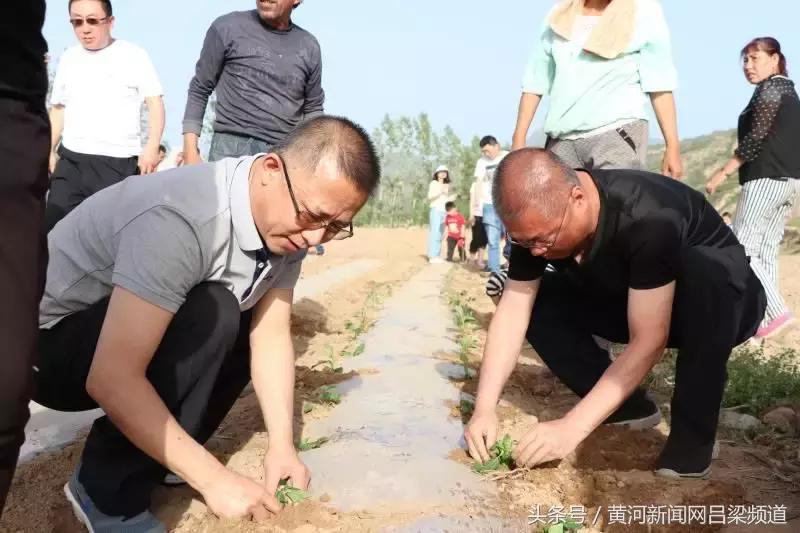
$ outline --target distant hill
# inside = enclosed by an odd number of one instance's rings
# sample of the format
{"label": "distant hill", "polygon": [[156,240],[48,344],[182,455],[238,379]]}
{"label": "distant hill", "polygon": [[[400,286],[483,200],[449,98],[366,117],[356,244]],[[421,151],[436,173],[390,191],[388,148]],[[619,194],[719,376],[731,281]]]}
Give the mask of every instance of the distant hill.
{"label": "distant hill", "polygon": [[[695,138],[681,140],[681,149],[683,157],[685,176],[685,183],[703,192],[707,181],[715,171],[722,167],[732,154],[736,143],[736,129],[715,132]],[[734,213],[741,189],[738,183],[738,177],[734,174],[725,182],[709,200],[720,212],[727,211]],[[793,251],[800,250],[800,206],[796,206],[792,220],[790,220],[785,241],[786,246]],[[651,145],[648,151],[648,169],[659,172],[663,153],[663,145]]]}
{"label": "distant hill", "polygon": [[[681,140],[681,149],[683,157],[685,177],[685,183],[699,190],[703,191],[707,181],[715,171],[719,169],[732,155],[736,142],[736,129],[715,132],[695,138]],[[727,180],[710,199],[713,205],[720,211],[734,211],[740,190],[737,177],[733,174]],[[652,145],[648,151],[648,169],[659,172],[663,155],[663,145]]]}

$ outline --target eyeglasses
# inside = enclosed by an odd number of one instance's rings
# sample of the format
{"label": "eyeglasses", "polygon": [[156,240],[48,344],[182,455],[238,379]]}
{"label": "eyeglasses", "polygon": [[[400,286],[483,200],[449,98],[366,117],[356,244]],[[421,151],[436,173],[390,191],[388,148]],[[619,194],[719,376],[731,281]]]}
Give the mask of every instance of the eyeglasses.
{"label": "eyeglasses", "polygon": [[70,19],[70,23],[74,28],[78,28],[82,27],[84,23],[88,24],[90,26],[96,26],[109,19],[106,17],[100,18],[92,17],[88,17],[84,19],[78,18]]}
{"label": "eyeglasses", "polygon": [[510,234],[507,235],[508,241],[512,244],[528,249],[532,249],[543,250],[543,254],[551,249],[556,243],[564,225],[569,208],[571,197],[567,201],[562,217],[561,222],[553,240],[532,239],[519,241],[514,239]]}
{"label": "eyeglasses", "polygon": [[303,227],[312,230],[325,229],[323,240],[325,242],[332,240],[343,240],[354,236],[352,221],[348,223],[343,223],[336,221],[326,221],[322,220],[316,215],[306,210],[301,210],[295,196],[285,161],[279,155],[277,156],[281,163],[285,180],[296,214],[297,219]]}

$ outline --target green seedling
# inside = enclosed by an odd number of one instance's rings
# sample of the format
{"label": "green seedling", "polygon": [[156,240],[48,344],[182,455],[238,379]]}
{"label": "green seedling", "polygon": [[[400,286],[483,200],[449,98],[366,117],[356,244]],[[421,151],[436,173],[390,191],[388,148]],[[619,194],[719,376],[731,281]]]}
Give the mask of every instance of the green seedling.
{"label": "green seedling", "polygon": [[470,335],[465,335],[459,338],[459,359],[464,369],[465,379],[471,378],[469,365],[471,352],[476,348],[476,342]]}
{"label": "green seedling", "polygon": [[319,448],[330,440],[326,437],[322,437],[316,440],[304,439],[301,440],[298,446],[298,451],[307,451]]}
{"label": "green seedling", "polygon": [[328,346],[327,349],[328,354],[328,358],[326,362],[325,362],[327,366],[329,371],[333,373],[343,373],[343,368],[339,366],[336,366],[335,355],[332,347]]}
{"label": "green seedling", "polygon": [[314,403],[306,401],[304,401],[302,405],[302,411],[305,415],[313,411],[315,407],[316,407]]}
{"label": "green seedling", "polygon": [[466,399],[462,399],[459,405],[459,409],[463,416],[471,416],[474,411],[475,405],[473,401]]}
{"label": "green seedling", "polygon": [[364,333],[366,328],[364,322],[362,321],[357,324],[349,319],[345,324],[345,329],[351,334],[353,341],[359,337]]}
{"label": "green seedling", "polygon": [[490,449],[492,458],[484,463],[476,462],[473,465],[473,471],[479,474],[485,474],[494,471],[510,470],[513,462],[511,455],[515,443],[509,435],[505,435],[502,439],[496,442]]}
{"label": "green seedling", "polygon": [[584,526],[572,520],[565,520],[552,525],[548,525],[541,529],[541,533],[564,533],[570,531],[579,531]]}
{"label": "green seedling", "polygon": [[348,350],[343,350],[341,354],[343,358],[346,357],[351,358],[360,356],[365,351],[365,346],[363,342],[359,342],[359,343],[355,345],[352,349]]}
{"label": "green seedling", "polygon": [[280,482],[280,483],[275,495],[279,502],[283,505],[297,504],[309,498],[309,494],[305,491],[288,485],[286,478]]}
{"label": "green seedling", "polygon": [[476,322],[476,320],[473,313],[467,306],[459,302],[454,306],[453,310],[454,320],[457,326],[461,331],[470,327]]}
{"label": "green seedling", "polygon": [[320,388],[318,394],[319,401],[326,404],[333,405],[339,404],[341,401],[341,394],[332,387],[330,386],[325,386]]}

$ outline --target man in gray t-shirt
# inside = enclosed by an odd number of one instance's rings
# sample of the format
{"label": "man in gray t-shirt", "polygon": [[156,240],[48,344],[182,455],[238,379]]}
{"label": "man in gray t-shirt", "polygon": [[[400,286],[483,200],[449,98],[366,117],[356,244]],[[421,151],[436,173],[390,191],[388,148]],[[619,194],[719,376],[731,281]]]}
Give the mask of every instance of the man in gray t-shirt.
{"label": "man in gray t-shirt", "polygon": [[187,165],[200,162],[198,142],[209,97],[216,90],[216,114],[209,160],[214,161],[224,158],[258,153],[279,142],[302,121],[323,113],[324,94],[321,84],[322,70],[320,46],[312,34],[291,22],[291,13],[302,0],[257,0],[255,10],[229,13],[215,20],[207,32],[194,77],[190,83],[183,125],[185,158]]}
{"label": "man in gray t-shirt", "polygon": [[[40,306],[39,362],[36,374],[37,402],[56,410],[77,411],[101,407],[107,415],[94,422],[79,465],[65,491],[77,514],[94,531],[166,531],[148,509],[151,491],[171,470],[196,489],[213,512],[222,517],[251,517],[260,521],[281,508],[274,496],[279,480],[289,477],[295,487],[306,488],[310,474],[296,454],[292,432],[294,361],[290,324],[293,291],[307,249],[327,241],[353,236],[352,220],[378,185],[380,170],[373,146],[364,130],[345,119],[321,116],[303,123],[270,153],[131,177],[92,196],[62,220],[48,236],[50,260],[45,293]],[[270,434],[263,485],[229,471],[201,445],[213,434],[251,377]]]}

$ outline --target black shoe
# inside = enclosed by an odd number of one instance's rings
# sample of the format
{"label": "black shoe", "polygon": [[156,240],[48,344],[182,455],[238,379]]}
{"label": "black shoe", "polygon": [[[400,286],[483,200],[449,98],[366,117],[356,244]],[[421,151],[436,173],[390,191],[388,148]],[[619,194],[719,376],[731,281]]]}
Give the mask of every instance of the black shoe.
{"label": "black shoe", "polygon": [[655,475],[663,477],[677,479],[706,479],[709,475],[713,459],[716,459],[719,453],[719,447],[716,441],[709,443],[700,444],[692,439],[682,438],[674,433],[671,433],[657,461]]}
{"label": "black shoe", "polygon": [[652,428],[660,423],[662,416],[660,409],[650,397],[648,394],[642,391],[637,391],[621,406],[604,421],[605,425],[621,426],[631,430],[642,430]]}

